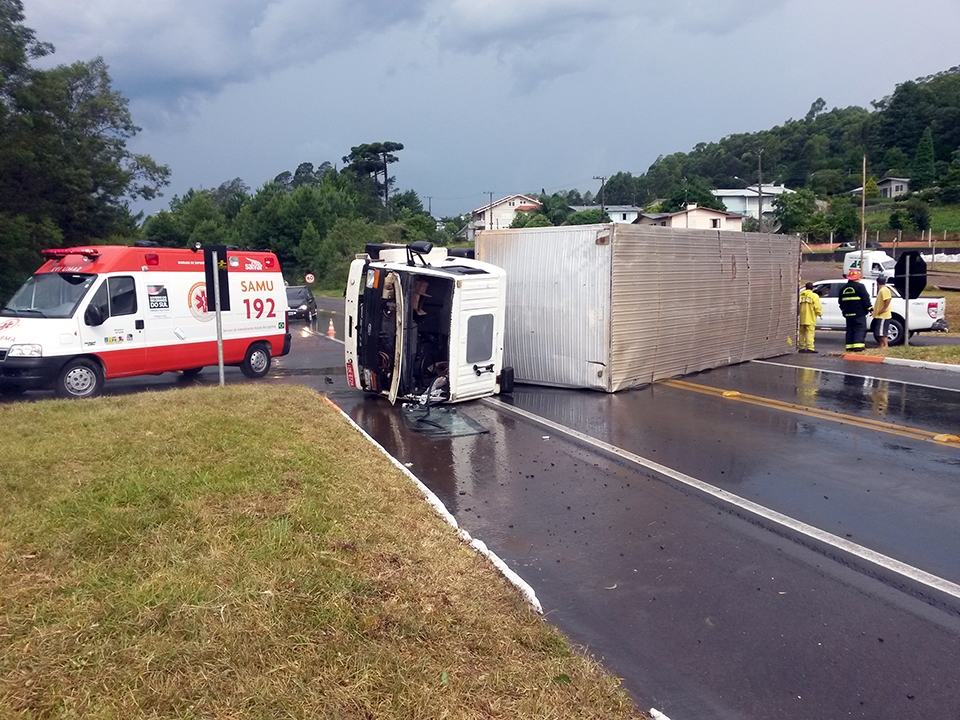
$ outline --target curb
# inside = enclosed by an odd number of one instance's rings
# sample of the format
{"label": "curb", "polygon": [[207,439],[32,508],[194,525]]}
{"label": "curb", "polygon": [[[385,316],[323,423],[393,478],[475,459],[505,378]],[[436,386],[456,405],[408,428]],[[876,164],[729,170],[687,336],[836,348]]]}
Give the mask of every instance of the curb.
{"label": "curb", "polygon": [[457,521],[440,500],[410,469],[393,456],[326,395],[321,395],[324,401],[344,418],[350,426],[381,452],[389,461],[416,485],[426,500],[440,517],[453,527],[459,537],[475,551],[489,560],[511,584],[515,586],[538,614],[543,615],[543,610],[534,590],[525,580],[511,568],[495,553],[489,549],[483,541],[473,537],[465,530],[460,527]]}
{"label": "curb", "polygon": [[889,357],[877,356],[869,356],[856,353],[846,353],[841,356],[843,360],[856,362],[875,363],[882,363],[916,368],[936,370],[941,370],[953,372],[960,372],[960,365]]}

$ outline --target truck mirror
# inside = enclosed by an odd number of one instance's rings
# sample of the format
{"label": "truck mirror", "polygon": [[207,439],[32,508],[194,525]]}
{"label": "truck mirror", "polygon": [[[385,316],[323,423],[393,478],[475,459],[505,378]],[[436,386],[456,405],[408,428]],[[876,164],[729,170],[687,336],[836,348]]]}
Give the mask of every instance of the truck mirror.
{"label": "truck mirror", "polygon": [[433,247],[433,243],[426,241],[416,241],[410,244],[410,249],[414,252],[421,254],[428,254],[432,251]]}
{"label": "truck mirror", "polygon": [[102,325],[106,319],[104,315],[103,311],[99,305],[90,304],[84,314],[84,320],[85,324],[92,327],[96,327]]}

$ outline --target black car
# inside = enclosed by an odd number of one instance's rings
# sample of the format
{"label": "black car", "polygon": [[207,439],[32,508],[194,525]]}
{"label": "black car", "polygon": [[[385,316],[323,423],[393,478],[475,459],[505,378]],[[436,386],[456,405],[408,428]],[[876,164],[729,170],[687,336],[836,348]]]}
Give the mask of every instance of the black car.
{"label": "black car", "polygon": [[310,289],[306,286],[288,286],[286,289],[287,299],[289,308],[288,313],[289,320],[298,319],[303,319],[309,321],[316,319],[318,313],[316,301]]}

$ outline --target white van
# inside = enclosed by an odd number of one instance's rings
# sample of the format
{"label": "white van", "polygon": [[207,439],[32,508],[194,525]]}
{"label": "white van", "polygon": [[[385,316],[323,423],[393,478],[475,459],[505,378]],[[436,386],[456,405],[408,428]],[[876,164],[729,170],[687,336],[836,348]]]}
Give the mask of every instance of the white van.
{"label": "white van", "polygon": [[845,278],[851,268],[862,269],[863,277],[868,278],[876,278],[882,276],[888,279],[893,278],[895,274],[896,263],[895,259],[884,252],[879,250],[869,250],[862,253],[864,267],[861,268],[861,252],[857,251],[846,253],[844,260],[843,274]]}
{"label": "white van", "polygon": [[[185,249],[138,246],[96,246],[46,250],[41,253],[47,260],[0,311],[0,390],[10,393],[53,387],[60,397],[94,397],[100,393],[105,379],[177,371],[190,375],[219,362],[214,305],[208,306],[203,253]],[[287,300],[279,264],[274,253],[228,250],[225,256],[231,311],[221,313],[224,365],[238,365],[247,377],[263,377],[270,368],[272,357],[288,354],[291,340],[286,321]]]}
{"label": "white van", "polygon": [[346,324],[345,357],[347,379],[350,387],[385,396],[393,403],[399,398],[425,405],[444,402],[455,403],[513,390],[513,370],[502,366],[506,277],[501,268],[463,256],[450,256],[445,248],[433,248],[432,243],[418,242],[408,246],[371,244],[351,263],[345,295]]}

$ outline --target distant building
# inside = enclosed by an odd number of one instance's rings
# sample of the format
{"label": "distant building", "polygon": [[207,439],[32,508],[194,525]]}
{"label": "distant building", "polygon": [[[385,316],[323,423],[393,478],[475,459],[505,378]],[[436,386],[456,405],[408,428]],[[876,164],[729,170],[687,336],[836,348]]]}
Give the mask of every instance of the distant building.
{"label": "distant building", "polygon": [[[632,224],[642,212],[641,208],[633,206],[621,205],[608,205],[603,208],[613,223]],[[579,212],[593,210],[600,210],[600,205],[594,205],[590,206],[570,206],[570,210],[574,212]]]}
{"label": "distant building", "polygon": [[[910,180],[906,178],[886,177],[877,183],[881,197],[893,199],[908,194]],[[862,185],[850,191],[850,195],[859,196],[863,193]]]}
{"label": "distant building", "polygon": [[[755,184],[745,188],[735,189],[719,189],[711,191],[714,196],[721,201],[729,212],[759,219],[758,202],[761,194]],[[761,189],[763,206],[762,211],[766,217],[771,217],[774,211],[774,198],[782,194],[795,192],[782,185],[763,184]]]}
{"label": "distant building", "polygon": [[640,225],[654,225],[666,227],[700,229],[714,229],[738,232],[742,230],[743,215],[699,206],[694,203],[689,203],[684,210],[672,213],[642,213],[633,223]]}
{"label": "distant building", "polygon": [[475,231],[486,229],[498,229],[509,228],[518,212],[535,210],[540,207],[540,203],[537,199],[521,194],[515,194],[500,199],[472,211],[473,220],[472,224]]}
{"label": "distant building", "polygon": [[910,180],[906,178],[886,177],[877,183],[879,189],[882,197],[887,198],[896,198],[908,194],[910,191],[909,186]]}

